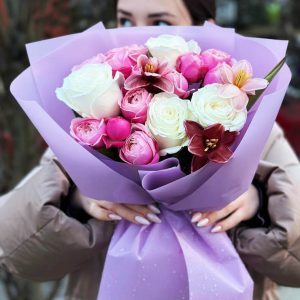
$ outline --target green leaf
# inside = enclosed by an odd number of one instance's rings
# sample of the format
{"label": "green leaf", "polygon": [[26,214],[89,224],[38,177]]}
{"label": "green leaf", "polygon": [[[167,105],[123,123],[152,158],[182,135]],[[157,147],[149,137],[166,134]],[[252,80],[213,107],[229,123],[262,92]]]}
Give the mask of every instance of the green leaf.
{"label": "green leaf", "polygon": [[[284,57],[275,67],[265,78],[269,83],[270,84],[282,68],[284,65],[286,61],[286,57]],[[247,110],[249,111],[254,105],[263,93],[268,87],[266,89],[260,90],[255,93],[257,94],[249,97],[249,102],[247,106]]]}

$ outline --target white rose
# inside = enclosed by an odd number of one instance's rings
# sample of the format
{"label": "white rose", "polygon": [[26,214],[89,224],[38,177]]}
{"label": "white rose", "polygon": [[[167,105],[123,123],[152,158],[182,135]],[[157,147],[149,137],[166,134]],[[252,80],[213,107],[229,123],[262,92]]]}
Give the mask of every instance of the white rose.
{"label": "white rose", "polygon": [[112,68],[107,64],[87,64],[78,70],[73,72],[67,77],[64,79],[63,86],[57,89],[56,92],[57,98],[62,101],[71,108],[83,117],[90,117],[99,119],[102,118],[107,118],[117,116],[120,112],[118,101],[122,99],[122,93],[118,81],[121,77],[120,73],[116,73],[115,77],[112,76]]}
{"label": "white rose", "polygon": [[146,125],[158,143],[161,150],[160,153],[161,156],[177,153],[183,147],[188,145],[188,140],[184,125],[184,121],[190,118],[190,112],[189,107],[190,101],[178,98],[178,96],[166,93],[161,93],[156,95],[155,95],[150,103]]}
{"label": "white rose", "polygon": [[225,130],[232,131],[239,131],[243,128],[247,118],[247,110],[237,111],[234,108],[231,104],[231,99],[229,98],[222,97],[222,95],[219,91],[222,85],[218,84],[212,84],[204,87],[195,92],[192,97],[191,102],[191,110],[197,121],[199,123],[204,127],[206,127],[217,123],[222,124],[225,128]]}
{"label": "white rose", "polygon": [[149,50],[152,56],[156,57],[161,61],[167,61],[171,67],[175,67],[178,57],[182,55],[190,52],[200,54],[201,50],[197,42],[193,41],[186,42],[182,37],[174,35],[161,35],[156,38],[151,38],[146,42],[146,46]]}

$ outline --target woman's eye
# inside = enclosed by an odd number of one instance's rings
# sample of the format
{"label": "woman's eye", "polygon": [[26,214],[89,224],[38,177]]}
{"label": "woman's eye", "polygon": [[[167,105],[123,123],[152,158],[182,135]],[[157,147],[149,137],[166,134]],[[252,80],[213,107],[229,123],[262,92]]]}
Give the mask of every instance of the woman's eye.
{"label": "woman's eye", "polygon": [[121,18],[120,21],[119,20],[121,26],[124,27],[130,27],[134,26],[132,21],[128,19],[124,18]]}
{"label": "woman's eye", "polygon": [[154,21],[153,24],[155,26],[171,26],[172,24],[166,21],[158,20],[156,21]]}

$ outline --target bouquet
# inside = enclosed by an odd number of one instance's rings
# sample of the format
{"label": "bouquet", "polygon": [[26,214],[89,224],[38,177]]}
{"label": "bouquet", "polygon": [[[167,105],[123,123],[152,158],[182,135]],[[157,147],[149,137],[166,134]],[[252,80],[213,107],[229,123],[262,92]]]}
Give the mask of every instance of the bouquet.
{"label": "bouquet", "polygon": [[117,226],[108,251],[98,296],[100,300],[171,299],[252,299],[253,282],[226,234],[211,235],[209,229],[197,229],[190,221],[189,210],[209,211],[221,209],[247,190],[253,179],[262,151],[273,125],[290,80],[290,72],[282,59],[285,55],[287,42],[248,38],[236,34],[233,30],[207,24],[201,27],[135,28],[106,30],[100,23],[83,33],[27,45],[31,66],[14,81],[11,88],[13,94],[47,142],[83,194],[96,199],[104,199],[119,203],[142,204],[159,204],[162,214],[162,223],[140,226],[121,221]]}

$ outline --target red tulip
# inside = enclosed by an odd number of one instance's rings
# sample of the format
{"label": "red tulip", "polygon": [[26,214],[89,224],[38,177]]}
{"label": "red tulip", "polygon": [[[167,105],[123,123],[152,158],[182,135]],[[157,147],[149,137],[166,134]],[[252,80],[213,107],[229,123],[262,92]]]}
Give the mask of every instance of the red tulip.
{"label": "red tulip", "polygon": [[196,171],[205,165],[208,161],[212,161],[218,163],[226,163],[232,157],[233,153],[229,147],[235,140],[239,132],[233,132],[225,131],[224,126],[220,124],[215,124],[208,127],[204,128],[199,124],[193,121],[185,121],[185,128],[190,141],[188,148],[189,152],[193,154],[192,167],[192,172]]}

